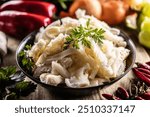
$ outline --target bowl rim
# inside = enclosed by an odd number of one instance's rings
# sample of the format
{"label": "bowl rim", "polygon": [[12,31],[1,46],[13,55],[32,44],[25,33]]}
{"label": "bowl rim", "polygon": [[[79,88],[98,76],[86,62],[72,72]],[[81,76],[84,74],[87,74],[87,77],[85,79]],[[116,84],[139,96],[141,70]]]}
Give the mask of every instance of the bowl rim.
{"label": "bowl rim", "polygon": [[126,41],[126,39],[130,42],[127,42],[131,44],[126,46],[129,46],[131,48],[132,52],[133,56],[132,54],[133,58],[132,56],[132,62],[130,66],[126,69],[124,73],[119,76],[114,78],[114,79],[109,82],[104,83],[97,86],[84,87],[78,88],[70,87],[56,86],[48,84],[43,83],[39,80],[26,72],[20,64],[19,61],[19,56],[18,56],[20,52],[22,49],[31,38],[31,36],[32,36],[36,37],[34,36],[40,31],[34,31],[32,32],[23,39],[19,45],[16,51],[16,61],[17,65],[22,72],[29,78],[38,84],[39,84],[45,87],[54,88],[61,88],[65,89],[78,90],[82,90],[93,89],[104,88],[102,87],[110,85],[112,84],[124,77],[131,69],[135,63],[136,55],[136,48],[131,38],[123,31],[119,29],[120,30],[120,34],[118,35],[122,36]]}

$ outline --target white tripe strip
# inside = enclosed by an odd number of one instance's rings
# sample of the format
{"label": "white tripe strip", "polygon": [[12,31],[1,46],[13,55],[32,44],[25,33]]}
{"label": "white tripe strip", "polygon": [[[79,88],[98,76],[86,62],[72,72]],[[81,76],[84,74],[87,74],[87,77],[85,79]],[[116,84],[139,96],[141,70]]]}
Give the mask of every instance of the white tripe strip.
{"label": "white tripe strip", "polygon": [[70,74],[65,67],[64,67],[60,64],[54,61],[52,63],[52,69],[51,73],[54,74],[60,74],[63,78],[67,78],[70,77]]}
{"label": "white tripe strip", "polygon": [[36,62],[40,55],[44,50],[46,46],[46,42],[42,39],[41,39],[36,43],[35,44],[32,48],[28,53],[29,57],[32,57],[34,61],[35,62]]}
{"label": "white tripe strip", "polygon": [[77,70],[75,76],[69,77],[71,78],[67,78],[66,77],[65,82],[68,87],[75,87],[73,88],[82,87],[86,87],[90,85],[90,83],[88,77],[88,73],[86,73],[86,69],[87,71],[89,69],[89,65],[87,63],[86,65]]}
{"label": "white tripe strip", "polygon": [[44,63],[44,62],[47,58],[47,56],[53,55],[58,53],[62,51],[64,42],[64,38],[67,37],[61,33],[55,38],[55,39],[50,41],[50,42],[45,49],[38,59],[36,63],[37,66],[39,66]]}
{"label": "white tripe strip", "polygon": [[122,37],[115,35],[109,31],[107,30],[104,34],[105,39],[111,41],[116,45],[119,46],[126,47],[127,44]]}
{"label": "white tripe strip", "polygon": [[103,76],[105,78],[110,78],[112,76],[113,72],[112,68],[111,67],[108,63],[108,59],[104,53],[103,53],[101,49],[98,45],[98,44],[94,42],[96,41],[91,40],[92,48],[91,48],[93,51],[94,57],[95,55],[95,60],[96,60],[98,65],[99,65],[98,75],[101,76]]}
{"label": "white tripe strip", "polygon": [[53,61],[57,61],[63,59],[68,56],[72,54],[79,53],[76,49],[72,48],[68,48],[70,49],[67,49],[57,54],[50,56],[48,56],[45,62],[44,63],[44,64],[48,64],[52,62]]}
{"label": "white tripe strip", "polygon": [[121,68],[122,70],[122,66],[124,69],[125,67],[121,64],[125,62],[124,61],[127,57],[128,56],[130,51],[129,50],[122,47],[118,47],[120,48],[116,48],[114,49],[116,54],[116,57],[113,64],[112,63],[112,68],[114,72],[113,77],[116,77],[118,74]]}
{"label": "white tripe strip", "polygon": [[45,83],[46,84],[50,84],[56,86],[61,83],[63,82],[63,80],[62,76],[58,75],[53,75],[49,73],[44,73],[40,75],[40,78],[41,82]]}

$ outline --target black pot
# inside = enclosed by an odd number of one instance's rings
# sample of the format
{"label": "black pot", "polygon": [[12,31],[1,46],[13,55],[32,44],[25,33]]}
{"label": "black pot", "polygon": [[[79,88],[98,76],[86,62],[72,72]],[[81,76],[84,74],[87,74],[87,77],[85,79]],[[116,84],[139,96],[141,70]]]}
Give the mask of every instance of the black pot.
{"label": "black pot", "polygon": [[21,58],[19,56],[20,51],[24,50],[26,44],[28,44],[29,46],[29,44],[33,45],[34,43],[35,37],[38,31],[34,31],[36,32],[33,32],[23,39],[23,40],[20,44],[16,52],[16,58],[18,66],[26,76],[27,76],[32,80],[49,90],[55,93],[65,96],[69,96],[71,95],[76,96],[80,96],[92,94],[96,89],[100,89],[107,85],[109,85],[117,81],[127,74],[131,69],[133,66],[135,62],[136,55],[136,51],[134,43],[132,41],[125,33],[121,32],[120,35],[121,36],[124,38],[127,43],[127,47],[130,51],[130,55],[128,57],[126,61],[127,63],[125,72],[121,75],[109,82],[107,82],[101,85],[97,86],[81,88],[72,88],[64,86],[56,86],[45,84],[40,81],[40,79],[36,78],[34,78],[32,73],[23,67],[21,63]]}

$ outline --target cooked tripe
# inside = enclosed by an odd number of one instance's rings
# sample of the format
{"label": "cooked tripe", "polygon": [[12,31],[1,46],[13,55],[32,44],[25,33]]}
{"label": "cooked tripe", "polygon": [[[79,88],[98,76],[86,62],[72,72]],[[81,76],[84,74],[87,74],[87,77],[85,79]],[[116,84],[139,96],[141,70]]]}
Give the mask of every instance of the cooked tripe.
{"label": "cooked tripe", "polygon": [[92,16],[85,15],[85,11],[79,9],[76,13],[77,19],[75,19],[68,17],[62,19],[54,22],[47,27],[48,28],[43,29],[37,34],[35,43],[32,48],[32,49],[28,51],[28,56],[32,58],[35,64],[35,68],[33,70],[34,76],[40,78],[41,82],[52,85],[56,86],[60,84],[64,84],[69,87],[77,88],[95,86],[102,84],[102,82],[108,81],[124,73],[126,66],[126,60],[129,55],[130,50],[126,48],[127,44],[123,38],[119,35],[120,31],[117,29],[109,27],[106,23],[99,20]]}

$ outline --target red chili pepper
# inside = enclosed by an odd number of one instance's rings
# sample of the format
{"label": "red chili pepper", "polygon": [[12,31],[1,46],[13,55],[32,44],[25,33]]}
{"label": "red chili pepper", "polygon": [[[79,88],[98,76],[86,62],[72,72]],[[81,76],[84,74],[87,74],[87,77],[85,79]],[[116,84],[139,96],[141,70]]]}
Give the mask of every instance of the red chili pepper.
{"label": "red chili pepper", "polygon": [[121,100],[121,99],[115,96],[108,94],[102,94],[102,96],[109,100]]}
{"label": "red chili pepper", "polygon": [[7,2],[0,6],[0,11],[10,10],[14,10],[19,11],[31,13],[42,15],[52,18],[52,17],[56,11],[56,6],[54,4],[46,2],[34,1],[21,1],[17,0],[19,1],[11,1]]}
{"label": "red chili pepper", "polygon": [[136,99],[134,100],[144,100],[142,97],[138,96],[134,98]]}
{"label": "red chili pepper", "polygon": [[140,72],[148,74],[150,74],[150,70],[143,68],[137,68]]}
{"label": "red chili pepper", "polygon": [[117,91],[116,92],[116,96],[122,99],[128,99],[129,98],[129,94],[128,94],[127,90],[122,87],[118,87]]}
{"label": "red chili pepper", "polygon": [[139,68],[142,68],[150,70],[150,66],[146,64],[142,64],[138,62],[139,63],[136,63]]}
{"label": "red chili pepper", "polygon": [[143,75],[150,79],[150,75],[145,73],[143,73]]}
{"label": "red chili pepper", "polygon": [[133,68],[133,71],[134,73],[137,77],[138,78],[148,85],[149,87],[150,85],[150,79],[143,75],[137,68]]}
{"label": "red chili pepper", "polygon": [[143,75],[150,79],[150,70],[143,68],[137,68]]}
{"label": "red chili pepper", "polygon": [[38,29],[43,26],[46,26],[51,23],[51,22],[50,18],[44,16],[28,13],[24,12],[12,11],[2,11],[4,12],[0,12],[0,30],[1,30],[6,33],[13,36],[22,37],[26,36],[27,34],[37,29]]}
{"label": "red chili pepper", "polygon": [[150,93],[145,93],[139,96],[143,97],[142,98],[146,100],[150,100]]}

